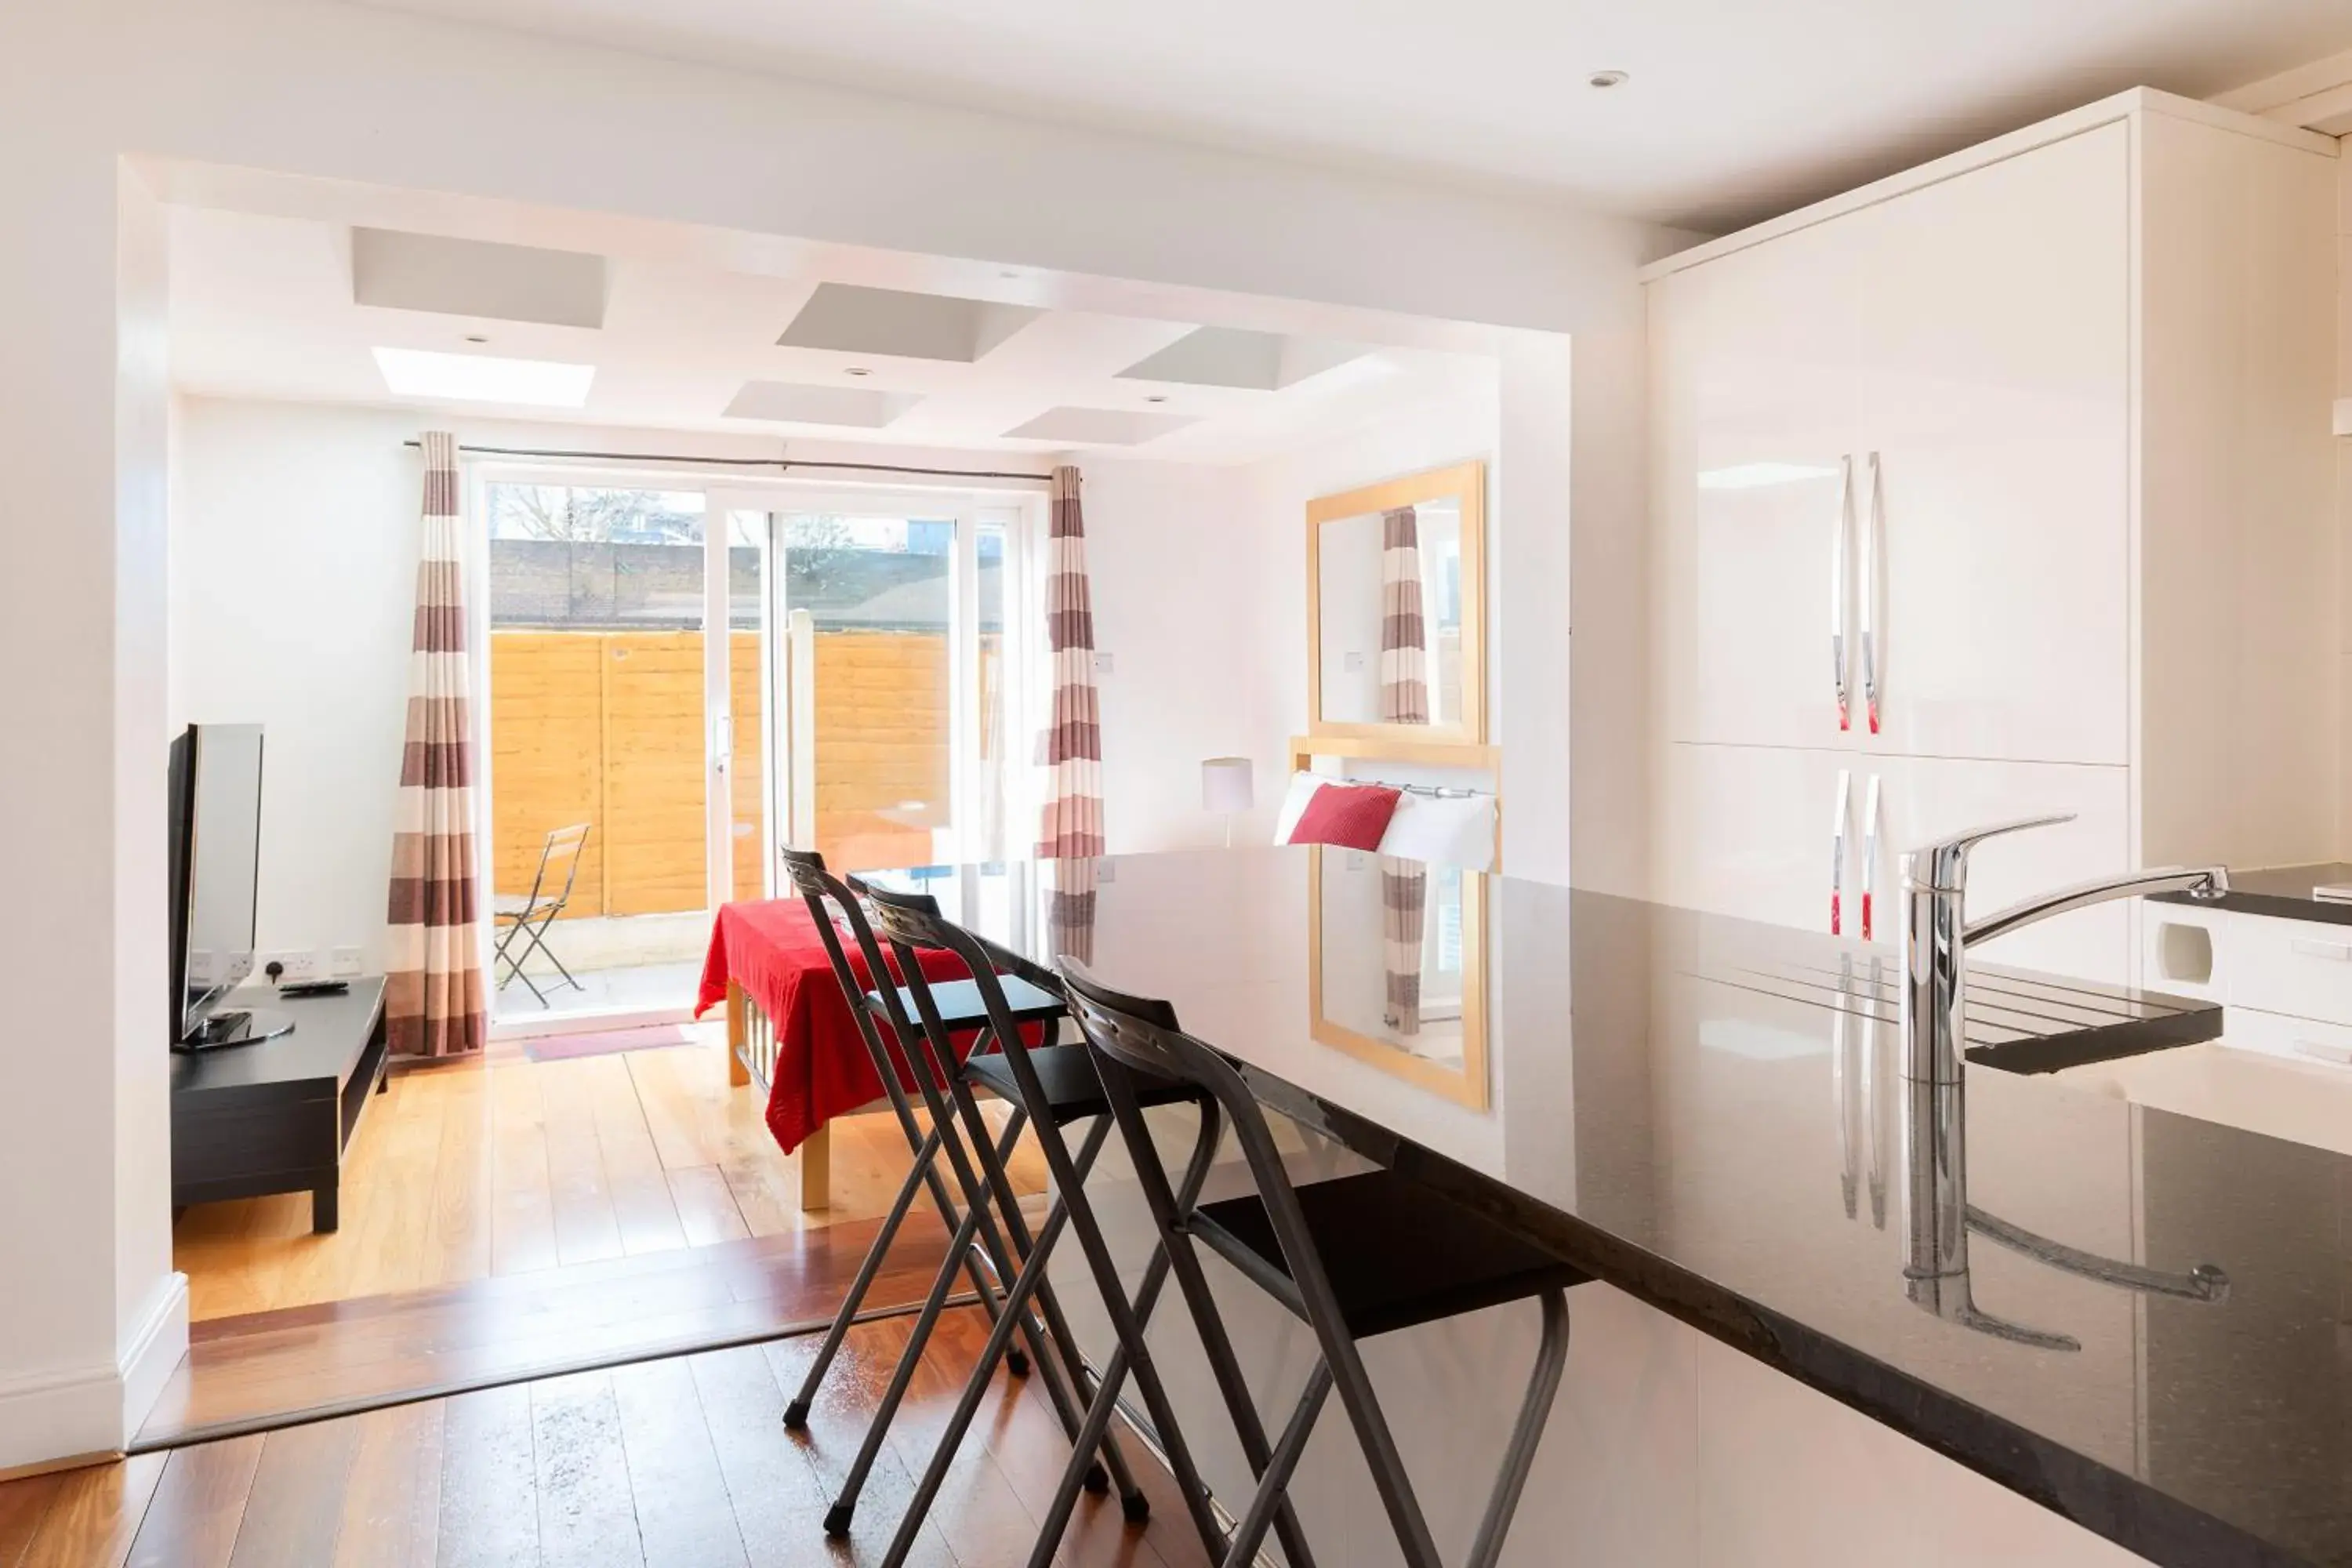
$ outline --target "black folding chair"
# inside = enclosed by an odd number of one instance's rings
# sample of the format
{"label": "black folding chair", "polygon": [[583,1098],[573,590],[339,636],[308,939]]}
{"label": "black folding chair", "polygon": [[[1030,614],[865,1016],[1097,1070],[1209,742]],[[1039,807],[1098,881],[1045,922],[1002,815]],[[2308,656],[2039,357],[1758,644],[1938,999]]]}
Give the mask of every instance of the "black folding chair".
{"label": "black folding chair", "polygon": [[[505,897],[493,900],[493,917],[499,930],[495,958],[508,966],[497,987],[501,992],[519,976],[543,1007],[548,999],[530,976],[522,973],[521,964],[535,952],[546,957],[574,990],[584,989],[543,941],[548,928],[563,911],[573,890],[579,864],[591,825],[579,824],[549,832],[530,894],[520,898]],[[524,943],[519,957],[509,951],[519,939]],[[552,873],[562,875],[560,890],[551,887]]]}
{"label": "black folding chair", "polygon": [[[1014,1267],[988,1201],[992,1185],[976,1173],[940,1084],[955,1074],[952,1047],[942,1046],[949,1067],[944,1076],[934,1065],[923,1028],[910,1020],[915,1005],[908,988],[888,984],[892,974],[855,892],[826,871],[821,854],[785,848],[779,851],[782,871],[807,906],[913,1159],[908,1173],[783,1420],[789,1427],[804,1427],[814,1398],[919,1190],[928,1190],[951,1237],[900,1361],[824,1522],[829,1535],[846,1535],[860,1495],[959,1270],[967,1274],[990,1320],[1017,1327],[1044,1368],[1048,1394],[1072,1436],[1080,1426],[1076,1400],[1045,1347],[1044,1332],[1026,1308],[1007,1318],[999,1298]],[[1054,1030],[1065,1012],[1058,997],[1032,984],[988,974],[1003,1006],[992,1016],[971,979],[927,985],[949,1037],[977,1033],[971,1050],[979,1055],[1000,1025],[1017,1038],[1024,1025]],[[983,1122],[974,1139],[981,1164],[1000,1174],[1024,1127],[1025,1111],[1016,1100],[1002,1134],[990,1134]],[[873,986],[862,984],[849,961],[831,910],[838,910],[865,961]],[[968,1201],[961,1213],[937,1170],[943,1152]],[[899,975],[921,983],[919,963],[901,953]],[[1033,1363],[1015,1348],[1007,1360],[1015,1375],[1024,1375]],[[1108,1476],[1096,1467],[1087,1481],[1097,1491],[1108,1489]],[[919,1126],[912,1101],[922,1100],[930,1125]]]}
{"label": "black folding chair", "polygon": [[[966,1193],[973,1207],[992,1200],[1020,1257],[1020,1270],[1005,1294],[1004,1312],[989,1337],[882,1561],[885,1568],[905,1563],[1012,1336],[1013,1325],[1035,1300],[1055,1350],[1064,1357],[1074,1382],[1101,1405],[1045,1272],[1055,1245],[1065,1228],[1076,1227],[1099,1282],[1110,1260],[1084,1195],[1083,1183],[1111,1128],[1110,1107],[1085,1046],[1026,1045],[987,952],[968,933],[942,918],[932,898],[865,887],[876,924],[890,945],[935,1064],[940,1083],[976,1150],[988,1144],[976,1091],[990,1090],[1026,1113],[1056,1192],[1044,1223],[1031,1234],[1001,1160],[984,1159],[986,1189]],[[962,959],[990,1020],[996,1051],[973,1054],[958,1068],[936,988],[922,978],[916,954],[922,949],[944,949]],[[1139,1523],[1148,1517],[1149,1504],[1132,1479],[1105,1418],[1092,1418],[1065,1420],[1073,1439],[1073,1471],[1082,1477],[1097,1451],[1118,1488],[1126,1518]],[[1175,1084],[1138,1084],[1136,1094],[1150,1104],[1192,1100],[1195,1091]],[[1197,1523],[1211,1520],[1196,1477],[1179,1476]],[[1159,1419],[1167,1406],[1148,1364],[1137,1375]],[[1087,1119],[1095,1122],[1075,1155],[1062,1134],[1065,1126]],[[1107,1300],[1116,1314],[1127,1305],[1113,1271]]]}
{"label": "black folding chair", "polygon": [[[1269,1527],[1286,1522],[1288,1485],[1327,1397],[1337,1389],[1409,1568],[1441,1568],[1441,1558],[1359,1353],[1359,1341],[1534,1296],[1540,1303],[1542,1330],[1533,1373],[1468,1558],[1467,1568],[1491,1568],[1501,1550],[1560,1381],[1570,1333],[1563,1290],[1590,1278],[1474,1210],[1386,1169],[1295,1187],[1256,1098],[1236,1067],[1213,1048],[1173,1027],[1165,1005],[1128,997],[1099,984],[1079,962],[1065,958],[1060,966],[1070,1007],[1088,1042],[1171,1261],[1259,1484],[1222,1554],[1226,1568],[1251,1563]],[[1321,1355],[1294,1411],[1271,1449],[1201,1266],[1195,1243],[1205,1246],[1313,1329]],[[1190,1172],[1182,1193],[1171,1190],[1143,1120],[1147,1088],[1175,1080],[1213,1097],[1230,1120],[1257,1190],[1251,1194],[1202,1205]],[[1293,1526],[1282,1538],[1292,1568],[1308,1568]]]}

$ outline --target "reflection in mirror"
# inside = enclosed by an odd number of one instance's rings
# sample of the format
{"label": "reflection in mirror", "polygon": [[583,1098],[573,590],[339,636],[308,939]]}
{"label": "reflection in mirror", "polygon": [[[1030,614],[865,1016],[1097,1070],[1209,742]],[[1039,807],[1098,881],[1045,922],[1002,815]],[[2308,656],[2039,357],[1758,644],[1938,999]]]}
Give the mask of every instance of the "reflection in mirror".
{"label": "reflection in mirror", "polygon": [[1317,591],[1319,612],[1321,719],[1328,723],[1459,726],[1465,722],[1462,498],[1453,496],[1323,521],[1318,525]]}
{"label": "reflection in mirror", "polygon": [[1459,869],[1361,851],[1318,847],[1310,866],[1312,1031],[1314,1037],[1473,1105],[1485,1105],[1483,914],[1484,878]]}

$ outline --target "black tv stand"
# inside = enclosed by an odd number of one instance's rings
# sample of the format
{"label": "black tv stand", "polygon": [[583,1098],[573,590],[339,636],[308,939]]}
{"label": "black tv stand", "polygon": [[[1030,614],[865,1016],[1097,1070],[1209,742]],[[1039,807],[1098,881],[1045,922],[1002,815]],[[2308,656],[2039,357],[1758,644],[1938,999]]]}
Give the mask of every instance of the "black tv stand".
{"label": "black tv stand", "polygon": [[383,1088],[387,1049],[383,1011],[385,983],[381,976],[353,980],[344,994],[295,998],[256,988],[234,994],[225,1001],[260,1021],[270,1011],[243,1006],[247,1000],[278,1002],[277,1016],[296,1026],[281,1033],[241,1039],[239,1048],[175,1053],[171,1062],[173,1202],[174,1205],[308,1190],[312,1195],[312,1229],[329,1233],[339,1224],[340,1161],[371,1094]]}
{"label": "black tv stand", "polygon": [[196,1028],[174,1044],[173,1050],[184,1053],[192,1053],[268,1040],[292,1032],[296,1026],[294,1017],[281,1009],[257,1008],[220,1009],[205,1016]]}

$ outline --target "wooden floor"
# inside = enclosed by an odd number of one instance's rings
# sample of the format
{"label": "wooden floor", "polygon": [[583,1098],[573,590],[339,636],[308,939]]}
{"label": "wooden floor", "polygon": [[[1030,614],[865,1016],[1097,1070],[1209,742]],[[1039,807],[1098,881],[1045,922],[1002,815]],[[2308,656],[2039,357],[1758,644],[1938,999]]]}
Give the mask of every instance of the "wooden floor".
{"label": "wooden floor", "polygon": [[[875,1397],[904,1345],[911,1320],[897,1319],[856,1329],[804,1436],[782,1428],[781,1411],[817,1344],[810,1336],[522,1384],[0,1485],[0,1568],[118,1568],[125,1563],[185,1568],[468,1568],[475,1564],[543,1564],[550,1568],[688,1568],[877,1563],[983,1336],[984,1321],[969,1309],[946,1317],[860,1506],[850,1543],[828,1543],[820,1522]],[[1042,1393],[1001,1373],[912,1560],[927,1568],[990,1568],[1023,1563],[1066,1450]],[[1195,1568],[1206,1562],[1165,1477],[1140,1448],[1129,1447],[1155,1508],[1147,1528],[1125,1527],[1114,1500],[1086,1499],[1060,1560],[1073,1567]]]}
{"label": "wooden floor", "polygon": [[[192,1206],[174,1226],[174,1265],[189,1276],[192,1316],[200,1321],[536,1272],[790,1233],[884,1213],[908,1165],[904,1139],[887,1116],[847,1118],[834,1122],[833,1206],[813,1215],[800,1210],[796,1159],[783,1155],[765,1128],[758,1089],[728,1088],[722,1029],[696,1045],[535,1063],[509,1045],[484,1060],[397,1073],[366,1110],[347,1157],[339,1232],[313,1237],[307,1194]],[[1013,1173],[1023,1192],[1043,1189],[1043,1165],[1026,1145]]]}
{"label": "wooden floor", "polygon": [[[132,1446],[172,1446],[319,1412],[340,1414],[403,1397],[447,1393],[777,1335],[831,1321],[879,1225],[861,1220],[795,1233],[393,1294],[210,1320],[194,1325],[189,1351],[161,1393]],[[934,1213],[910,1215],[863,1300],[868,1313],[903,1308],[925,1297],[945,1249],[946,1229]]]}

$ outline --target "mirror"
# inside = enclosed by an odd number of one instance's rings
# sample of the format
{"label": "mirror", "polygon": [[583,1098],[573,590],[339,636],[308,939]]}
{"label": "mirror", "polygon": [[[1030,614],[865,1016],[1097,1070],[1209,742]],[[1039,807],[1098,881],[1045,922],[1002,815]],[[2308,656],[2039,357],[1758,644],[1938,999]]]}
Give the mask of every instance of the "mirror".
{"label": "mirror", "polygon": [[1312,849],[1309,867],[1309,964],[1310,1023],[1312,1037],[1465,1105],[1483,1110],[1487,1102],[1486,1048],[1485,879],[1480,873],[1320,845]]}
{"label": "mirror", "polygon": [[1310,730],[1326,734],[1391,735],[1484,742],[1484,464],[1473,462],[1317,500],[1308,506],[1309,658]]}

